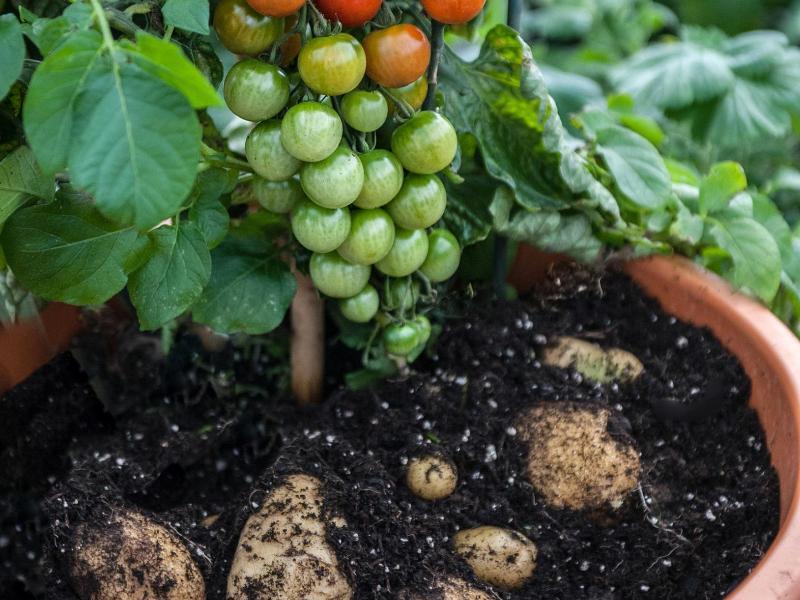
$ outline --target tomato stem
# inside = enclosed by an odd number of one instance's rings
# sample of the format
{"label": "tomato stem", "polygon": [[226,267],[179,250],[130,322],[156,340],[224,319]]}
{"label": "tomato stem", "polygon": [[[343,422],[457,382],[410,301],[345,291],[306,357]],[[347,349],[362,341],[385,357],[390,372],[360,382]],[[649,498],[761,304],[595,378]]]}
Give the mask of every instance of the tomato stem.
{"label": "tomato stem", "polygon": [[438,81],[439,64],[441,59],[444,45],[444,25],[436,21],[432,21],[431,37],[432,47],[431,59],[428,72],[428,92],[423,107],[426,111],[435,108],[435,100]]}

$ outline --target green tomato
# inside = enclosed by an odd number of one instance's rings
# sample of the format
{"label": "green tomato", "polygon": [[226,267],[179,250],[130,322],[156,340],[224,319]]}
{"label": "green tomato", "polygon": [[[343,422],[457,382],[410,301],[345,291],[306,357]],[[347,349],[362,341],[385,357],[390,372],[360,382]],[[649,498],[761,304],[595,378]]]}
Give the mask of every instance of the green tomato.
{"label": "green tomato", "polygon": [[221,0],[214,11],[213,24],[219,38],[223,45],[232,53],[255,56],[260,54],[275,43],[281,36],[284,30],[284,19],[265,16],[258,13],[251,8],[245,0]]}
{"label": "green tomato", "polygon": [[439,172],[449,166],[455,158],[458,146],[457,134],[453,126],[444,116],[432,111],[423,111],[418,113],[394,131],[391,142],[392,150],[407,170],[413,173],[426,174],[431,174]]}
{"label": "green tomato", "polygon": [[400,191],[387,207],[387,209],[398,226],[407,229],[423,229],[431,226],[440,220],[445,210],[447,202],[447,195],[444,185],[436,175],[424,175],[410,174],[406,178]]}
{"label": "green tomato", "polygon": [[419,345],[427,344],[430,339],[432,332],[432,326],[430,320],[424,315],[417,315],[412,322],[412,323],[417,329],[420,335]]}
{"label": "green tomato", "polygon": [[302,163],[286,151],[282,143],[282,132],[281,123],[277,120],[269,120],[261,123],[254,128],[248,136],[245,145],[245,153],[250,165],[259,176],[270,181],[286,181],[298,172]]}
{"label": "green tomato", "polygon": [[327,253],[336,250],[344,241],[347,237],[351,227],[351,217],[348,209],[330,209],[322,207],[309,200],[303,200],[292,213],[291,220],[292,231],[299,243],[309,250],[320,253]]}
{"label": "green tomato", "polygon": [[406,278],[388,278],[385,280],[384,295],[384,304],[388,310],[393,310],[408,311],[415,307],[420,296],[420,282]]}
{"label": "green tomato", "polygon": [[395,241],[388,255],[376,264],[379,271],[391,277],[405,277],[418,270],[425,260],[428,252],[428,238],[424,230],[408,230],[399,228],[396,230]]}
{"label": "green tomato", "polygon": [[352,35],[340,33],[330,36],[313,38],[302,47],[298,60],[298,68],[301,78],[312,91],[322,95],[337,96],[348,93],[357,87],[364,77],[366,66],[366,57],[363,47]]}
{"label": "green tomato", "polygon": [[342,313],[348,320],[357,323],[367,323],[378,313],[380,301],[377,290],[371,285],[367,284],[363,290],[351,298],[344,299],[339,301],[339,306]]}
{"label": "green tomato", "polygon": [[388,104],[385,97],[379,91],[371,91],[357,90],[349,93],[341,99],[341,113],[346,123],[352,128],[361,132],[373,132],[379,129],[387,119],[388,113]]}
{"label": "green tomato", "polygon": [[275,182],[270,181],[257,176],[253,182],[252,187],[253,193],[256,199],[262,207],[271,212],[278,214],[285,214],[290,212],[299,203],[305,199],[305,195],[302,190],[299,181],[293,178],[285,181]]}
{"label": "green tomato", "polygon": [[289,100],[289,85],[287,77],[278,67],[255,59],[249,58],[235,64],[230,70],[226,76],[224,84],[224,99],[232,112],[243,119],[251,121],[260,121],[270,119],[283,110]]}
{"label": "green tomato", "polygon": [[358,208],[377,208],[383,206],[392,200],[400,190],[403,184],[403,167],[397,158],[390,151],[379,149],[363,153],[360,157],[364,171],[364,184],[355,204]]}
{"label": "green tomato", "polygon": [[385,349],[389,354],[401,357],[405,357],[418,347],[420,343],[420,331],[412,322],[402,324],[394,323],[387,326],[384,330],[382,336]]}
{"label": "green tomato", "polygon": [[333,108],[319,102],[304,102],[291,107],[286,113],[282,122],[282,141],[287,151],[299,160],[306,162],[318,162],[330,156],[337,148],[341,141],[343,133],[343,125],[339,116]]}
{"label": "green tomato", "polygon": [[321,206],[328,208],[341,208],[352,204],[361,192],[364,180],[364,170],[357,154],[345,146],[339,146],[330,156],[319,162],[305,164],[302,168],[300,176],[302,186],[308,197]]}
{"label": "green tomato", "polygon": [[429,280],[436,283],[445,281],[451,278],[457,271],[461,260],[461,248],[455,236],[449,231],[445,229],[435,229],[429,235],[429,248],[427,256],[420,270]]}
{"label": "green tomato", "polygon": [[342,299],[349,298],[356,295],[367,285],[371,271],[371,267],[351,264],[336,253],[320,254],[314,253],[310,262],[310,271],[312,282],[321,293],[333,298]]}
{"label": "green tomato", "polygon": [[352,216],[352,222],[349,234],[346,239],[338,249],[339,254],[352,263],[371,266],[386,256],[392,248],[395,236],[395,225],[388,213],[380,209],[366,209],[355,211]]}

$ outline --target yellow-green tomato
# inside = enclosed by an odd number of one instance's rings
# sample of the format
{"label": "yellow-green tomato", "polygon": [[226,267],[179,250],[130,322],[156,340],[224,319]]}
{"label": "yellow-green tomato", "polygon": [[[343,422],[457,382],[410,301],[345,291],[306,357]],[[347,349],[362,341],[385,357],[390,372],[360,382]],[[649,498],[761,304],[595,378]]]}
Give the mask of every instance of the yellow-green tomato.
{"label": "yellow-green tomato", "polygon": [[245,0],[221,0],[214,11],[213,24],[219,38],[223,45],[232,53],[255,56],[260,54],[278,40],[284,31],[284,19],[265,16],[258,13],[251,8]]}
{"label": "yellow-green tomato", "polygon": [[350,263],[333,251],[327,254],[314,253],[310,262],[310,272],[312,281],[317,289],[322,293],[330,297],[340,299],[349,298],[359,293],[368,283],[371,271],[370,267]]}
{"label": "yellow-green tomato", "polygon": [[406,311],[410,310],[416,305],[420,295],[420,283],[407,277],[401,278],[390,278],[385,279],[384,292],[384,304],[388,310],[395,310]]}
{"label": "yellow-green tomato", "polygon": [[287,152],[282,143],[282,128],[279,120],[269,120],[261,123],[254,128],[248,136],[245,145],[245,153],[250,165],[259,176],[270,181],[286,181],[298,172],[302,164],[299,160]]}
{"label": "yellow-green tomato", "polygon": [[360,155],[361,160],[364,171],[364,181],[362,189],[354,204],[360,208],[376,208],[386,205],[397,195],[403,184],[403,168],[400,162],[391,152],[381,149],[376,149]]}
{"label": "yellow-green tomato", "polygon": [[341,104],[341,113],[346,123],[355,130],[363,132],[375,132],[383,125],[387,118],[389,108],[385,97],[378,91],[355,90],[342,97]]}
{"label": "yellow-green tomato", "polygon": [[331,96],[338,96],[354,90],[363,79],[366,67],[366,57],[363,47],[352,35],[340,33],[330,36],[313,38],[302,47],[298,60],[298,69],[301,77],[307,86],[316,93]]}
{"label": "yellow-green tomato", "polygon": [[256,176],[253,182],[252,187],[253,193],[256,199],[262,207],[271,212],[278,214],[285,214],[290,212],[296,205],[304,200],[305,196],[299,182],[294,178],[285,181],[273,182],[260,177]]}
{"label": "yellow-green tomato", "polygon": [[282,138],[283,145],[288,152],[299,160],[306,162],[318,162],[330,156],[340,144],[343,133],[343,125],[341,119],[336,111],[328,105],[318,102],[304,102],[291,107],[285,114],[281,124]]}
{"label": "yellow-green tomato", "polygon": [[392,88],[388,89],[390,96],[390,111],[395,112],[397,109],[395,102],[391,98],[396,98],[403,101],[415,110],[419,110],[423,105],[427,95],[428,89],[428,85],[427,76],[423,75],[418,80],[400,88]]}
{"label": "yellow-green tomato", "polygon": [[368,284],[363,290],[353,297],[345,299],[339,301],[339,306],[342,313],[348,320],[357,323],[367,323],[378,313],[380,301],[377,290],[372,285]]}
{"label": "yellow-green tomato", "polygon": [[292,232],[299,243],[309,250],[320,253],[327,253],[336,250],[344,241],[347,237],[351,227],[351,218],[349,210],[345,208],[333,209],[324,208],[308,200],[303,200],[293,211],[291,217]]}
{"label": "yellow-green tomato", "polygon": [[458,146],[457,134],[451,123],[441,114],[431,111],[421,111],[395,130],[392,136],[391,144],[392,150],[407,170],[413,173],[426,174],[431,174],[439,172],[449,166],[455,158]]}
{"label": "yellow-green tomato", "polygon": [[424,262],[428,252],[428,238],[425,230],[409,230],[397,228],[394,243],[388,255],[376,264],[377,269],[386,275],[393,277],[405,277],[417,271]]}
{"label": "yellow-green tomato", "polygon": [[328,157],[318,162],[305,164],[301,170],[300,178],[303,189],[309,198],[321,206],[328,208],[341,208],[352,204],[359,195],[362,189],[364,180],[364,170],[358,155],[350,149],[344,146],[340,146]]}
{"label": "yellow-green tomato", "polygon": [[383,332],[382,337],[385,349],[389,354],[401,357],[405,357],[415,350],[420,343],[420,332],[417,326],[410,321],[405,323],[394,323],[387,326]]}
{"label": "yellow-green tomato", "polygon": [[230,110],[240,118],[251,121],[260,121],[270,119],[279,113],[287,104],[289,97],[289,84],[286,76],[280,68],[253,58],[249,58],[235,64],[230,70],[226,76],[224,84],[224,98]]}
{"label": "yellow-green tomato", "polygon": [[447,202],[446,191],[442,182],[436,175],[424,175],[410,174],[406,178],[400,191],[387,207],[387,209],[398,226],[407,229],[423,229],[431,226],[440,220],[445,210]]}
{"label": "yellow-green tomato", "polygon": [[429,248],[427,256],[420,270],[429,280],[436,283],[445,281],[451,278],[457,271],[461,260],[461,248],[455,236],[449,231],[445,229],[435,229],[429,235]]}
{"label": "yellow-green tomato", "polygon": [[364,265],[371,265],[376,263],[387,255],[393,246],[395,235],[395,225],[388,213],[381,209],[355,210],[352,215],[352,222],[348,236],[338,249],[339,254],[352,263]]}

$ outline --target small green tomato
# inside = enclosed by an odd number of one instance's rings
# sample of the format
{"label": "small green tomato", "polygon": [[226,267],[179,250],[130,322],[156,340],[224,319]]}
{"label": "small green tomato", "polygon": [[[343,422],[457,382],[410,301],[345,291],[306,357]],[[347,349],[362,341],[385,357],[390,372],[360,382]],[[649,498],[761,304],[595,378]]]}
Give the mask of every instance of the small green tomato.
{"label": "small green tomato", "polygon": [[390,202],[398,193],[403,185],[404,177],[403,167],[397,158],[388,150],[377,149],[359,155],[364,169],[364,181],[362,189],[354,204],[360,208],[379,208]]}
{"label": "small green tomato", "polygon": [[341,101],[341,112],[346,123],[352,128],[358,131],[367,133],[377,131],[384,123],[388,116],[388,104],[384,95],[377,91],[355,90],[344,96]]}
{"label": "small green tomato", "polygon": [[299,181],[293,178],[285,181],[273,182],[260,177],[256,176],[252,185],[253,194],[261,206],[267,210],[277,214],[285,214],[290,212],[295,206],[306,198],[300,185]]}
{"label": "small green tomato", "polygon": [[380,302],[377,290],[372,285],[368,284],[363,290],[351,298],[344,299],[339,301],[339,306],[342,313],[348,320],[357,323],[367,323],[376,315],[379,309]]}
{"label": "small green tomato", "polygon": [[254,128],[248,136],[245,145],[245,153],[250,165],[259,176],[270,181],[286,181],[298,172],[302,163],[286,151],[282,143],[281,123],[276,120],[269,120],[261,123]]}
{"label": "small green tomato", "polygon": [[392,248],[395,237],[395,225],[388,213],[380,209],[355,210],[352,215],[352,223],[348,237],[338,249],[339,254],[349,261],[355,264],[368,265],[374,264],[386,256]]}
{"label": "small green tomato", "polygon": [[317,289],[322,293],[332,298],[343,299],[349,298],[359,293],[368,283],[371,271],[371,267],[351,264],[336,253],[332,252],[327,254],[314,253],[310,262],[310,272],[312,281]]}
{"label": "small green tomato", "polygon": [[428,252],[428,238],[425,230],[407,230],[397,228],[395,237],[395,241],[388,255],[376,264],[377,269],[386,275],[393,277],[405,277],[417,271],[424,262]]}
{"label": "small green tomato", "polygon": [[445,229],[435,229],[429,235],[429,247],[428,254],[420,270],[431,281],[437,283],[450,279],[457,272],[461,258],[461,248],[455,236],[449,231]]}
{"label": "small green tomato", "polygon": [[305,164],[302,168],[300,178],[303,189],[309,198],[321,206],[328,208],[341,208],[352,204],[361,192],[364,180],[364,170],[357,154],[345,146],[340,146],[328,157],[318,162]]}

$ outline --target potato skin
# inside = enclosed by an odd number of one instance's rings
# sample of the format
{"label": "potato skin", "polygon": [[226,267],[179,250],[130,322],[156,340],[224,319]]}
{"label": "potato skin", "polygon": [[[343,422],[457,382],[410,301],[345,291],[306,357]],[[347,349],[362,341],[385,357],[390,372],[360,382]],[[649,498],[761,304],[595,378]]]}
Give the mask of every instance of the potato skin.
{"label": "potato skin", "polygon": [[563,402],[541,404],[526,411],[517,419],[516,426],[519,432],[519,439],[527,444],[526,472],[527,478],[547,505],[560,509],[566,508],[581,511],[620,508],[627,494],[639,485],[640,458],[630,439],[610,436],[607,428],[611,413],[607,408],[594,405]]}
{"label": "potato skin", "polygon": [[536,545],[525,536],[512,530],[491,526],[483,526],[461,531],[453,537],[454,549],[469,565],[478,579],[502,589],[512,590],[520,587],[530,580],[535,570],[538,551]]}
{"label": "potato skin", "polygon": [[644,366],[636,356],[629,352],[619,348],[604,349],[599,345],[576,338],[570,337],[555,338],[551,344],[544,348],[542,355],[542,362],[547,365],[562,368],[573,368],[587,378],[602,383],[609,383],[613,381],[629,382],[638,378],[644,370]]}
{"label": "potato skin", "polygon": [[131,511],[114,512],[105,524],[83,523],[76,529],[72,554],[69,559],[69,573],[71,585],[81,600],[201,600],[205,598],[205,582],[189,552],[179,538],[160,525],[139,513]]}
{"label": "potato skin", "polygon": [[435,501],[446,498],[454,492],[457,486],[458,478],[456,467],[453,463],[440,456],[430,455],[412,458],[409,462],[406,473],[406,484],[413,493],[424,500]]}
{"label": "potato skin", "polygon": [[433,585],[433,589],[429,592],[410,592],[401,593],[399,600],[493,600],[492,596],[468,583],[462,579],[457,577],[452,576],[437,582]]}
{"label": "potato skin", "polygon": [[[350,600],[353,591],[339,569],[336,555],[325,538],[326,528],[322,512],[322,483],[314,477],[302,474],[289,475],[284,482],[273,490],[259,511],[248,519],[242,531],[228,578],[227,600],[279,599],[284,600]],[[334,524],[343,525],[342,519],[333,519]]]}

